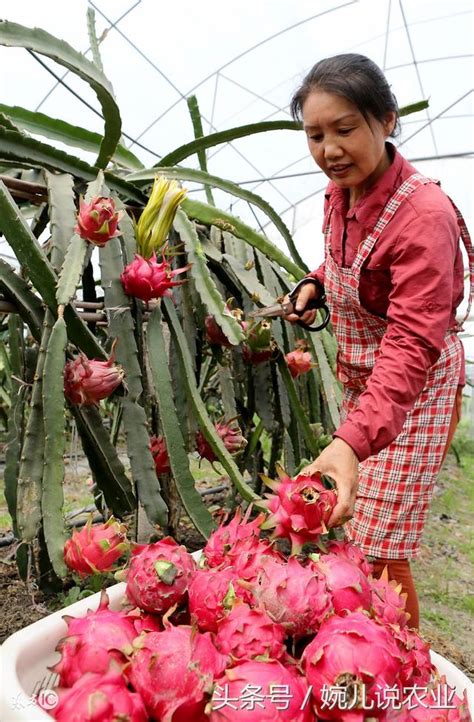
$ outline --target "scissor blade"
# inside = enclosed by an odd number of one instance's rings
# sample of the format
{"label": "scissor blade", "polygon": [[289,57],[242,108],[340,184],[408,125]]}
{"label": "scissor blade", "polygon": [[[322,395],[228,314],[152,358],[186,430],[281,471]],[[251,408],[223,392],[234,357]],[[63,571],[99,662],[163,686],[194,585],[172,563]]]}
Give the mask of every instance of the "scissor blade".
{"label": "scissor blade", "polygon": [[282,316],[284,312],[283,305],[279,303],[270,306],[264,307],[256,311],[249,314],[250,317],[255,318],[277,317]]}

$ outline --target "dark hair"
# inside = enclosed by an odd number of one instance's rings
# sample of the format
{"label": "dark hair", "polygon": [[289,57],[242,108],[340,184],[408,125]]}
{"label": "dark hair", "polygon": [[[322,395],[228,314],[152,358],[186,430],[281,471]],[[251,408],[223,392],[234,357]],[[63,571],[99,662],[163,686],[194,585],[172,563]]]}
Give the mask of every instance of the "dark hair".
{"label": "dark hair", "polygon": [[381,69],[371,60],[365,56],[353,53],[346,53],[324,59],[316,63],[304,79],[300,87],[293,96],[290,106],[292,117],[301,122],[303,106],[310,93],[316,89],[342,96],[356,106],[368,123],[370,115],[380,122],[384,120],[388,112],[396,112],[396,122],[391,136],[397,135],[400,125],[398,103]]}

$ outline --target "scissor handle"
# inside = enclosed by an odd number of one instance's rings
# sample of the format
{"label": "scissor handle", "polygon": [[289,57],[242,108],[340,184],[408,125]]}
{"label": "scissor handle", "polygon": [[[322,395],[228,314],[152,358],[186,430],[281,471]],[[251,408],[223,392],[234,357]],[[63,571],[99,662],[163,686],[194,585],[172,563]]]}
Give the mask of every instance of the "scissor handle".
{"label": "scissor handle", "polygon": [[313,332],[320,331],[328,325],[330,318],[330,311],[326,304],[326,296],[322,285],[316,278],[304,278],[293,288],[289,295],[290,300],[294,303],[298,295],[299,290],[304,284],[311,283],[317,286],[320,293],[319,298],[310,300],[303,311],[293,311],[298,315],[302,315],[309,310],[321,310],[323,315],[323,319],[321,323],[315,326],[309,325],[300,320],[296,323],[306,330]]}
{"label": "scissor handle", "polygon": [[[313,326],[307,324],[302,321],[297,321],[297,324],[301,327],[311,332],[321,331],[323,329],[327,326],[330,320],[330,312],[326,304],[324,302],[322,305],[318,305],[317,309],[322,311],[323,316],[323,320],[319,325]],[[311,308],[317,308],[312,305]],[[304,310],[308,310],[308,307]]]}

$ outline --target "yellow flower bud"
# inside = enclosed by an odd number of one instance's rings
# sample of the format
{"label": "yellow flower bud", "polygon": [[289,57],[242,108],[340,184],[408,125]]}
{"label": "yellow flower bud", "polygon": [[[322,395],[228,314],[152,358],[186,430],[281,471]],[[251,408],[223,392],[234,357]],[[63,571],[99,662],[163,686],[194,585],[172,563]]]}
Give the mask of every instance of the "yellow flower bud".
{"label": "yellow flower bud", "polygon": [[142,213],[136,227],[137,249],[140,255],[147,259],[164,245],[166,241],[179,205],[186,196],[187,190],[180,187],[177,181],[160,176],[156,178],[147,204]]}

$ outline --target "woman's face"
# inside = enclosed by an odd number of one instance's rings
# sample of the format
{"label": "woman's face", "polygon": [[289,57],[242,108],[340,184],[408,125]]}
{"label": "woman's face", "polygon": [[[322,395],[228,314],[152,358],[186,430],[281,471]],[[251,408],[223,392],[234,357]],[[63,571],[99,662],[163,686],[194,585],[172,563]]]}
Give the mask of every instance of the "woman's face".
{"label": "woman's face", "polygon": [[388,113],[383,123],[369,116],[370,126],[356,106],[343,97],[320,90],[314,90],[309,94],[302,108],[303,123],[312,157],[325,174],[340,187],[349,189],[351,201],[355,202],[383,173],[391,163],[385,148],[385,141],[392,131],[395,123],[395,113]]}

